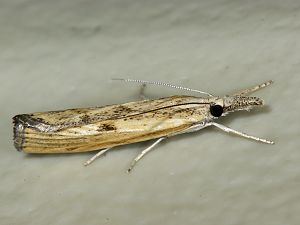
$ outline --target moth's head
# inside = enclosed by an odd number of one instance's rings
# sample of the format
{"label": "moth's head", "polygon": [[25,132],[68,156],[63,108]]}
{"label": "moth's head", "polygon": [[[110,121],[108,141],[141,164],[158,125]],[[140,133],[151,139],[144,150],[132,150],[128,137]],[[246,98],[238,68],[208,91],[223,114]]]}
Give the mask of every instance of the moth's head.
{"label": "moth's head", "polygon": [[213,117],[218,117],[223,116],[231,112],[244,110],[248,111],[252,109],[254,107],[261,106],[264,104],[262,99],[258,98],[259,97],[239,96],[223,96],[225,97],[215,99],[215,100],[211,102],[210,108],[210,112]]}
{"label": "moth's head", "polygon": [[274,82],[270,80],[255,86],[251,88],[241,90],[237,92],[232,95],[227,95],[223,97],[218,97],[212,98],[212,100],[210,104],[210,112],[213,117],[218,117],[223,116],[230,112],[245,110],[248,111],[255,107],[260,106],[264,104],[263,100],[257,97],[253,97],[247,96],[250,94],[268,86]]}

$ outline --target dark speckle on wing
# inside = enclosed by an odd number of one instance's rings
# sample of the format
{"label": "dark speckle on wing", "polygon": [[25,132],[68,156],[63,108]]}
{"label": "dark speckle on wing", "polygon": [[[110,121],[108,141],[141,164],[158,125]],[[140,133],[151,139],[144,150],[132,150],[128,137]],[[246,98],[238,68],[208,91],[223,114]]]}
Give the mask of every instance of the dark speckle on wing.
{"label": "dark speckle on wing", "polygon": [[116,130],[116,127],[112,124],[103,124],[101,125],[100,125],[98,129],[96,130],[100,132],[107,131],[112,131]]}
{"label": "dark speckle on wing", "polygon": [[82,124],[86,124],[90,123],[91,118],[89,118],[91,117],[86,114],[82,115],[84,116],[80,116],[82,117],[80,118],[82,122]]}

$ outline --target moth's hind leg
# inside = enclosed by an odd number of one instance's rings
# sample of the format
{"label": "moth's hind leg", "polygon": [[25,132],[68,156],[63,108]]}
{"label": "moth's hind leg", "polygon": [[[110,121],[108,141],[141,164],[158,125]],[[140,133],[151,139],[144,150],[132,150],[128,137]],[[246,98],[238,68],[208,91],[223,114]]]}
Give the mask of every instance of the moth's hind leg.
{"label": "moth's hind leg", "polygon": [[105,148],[107,149],[102,149],[92,157],[85,162],[84,165],[84,166],[88,166],[89,165],[97,159],[103,155],[109,150],[112,148]]}

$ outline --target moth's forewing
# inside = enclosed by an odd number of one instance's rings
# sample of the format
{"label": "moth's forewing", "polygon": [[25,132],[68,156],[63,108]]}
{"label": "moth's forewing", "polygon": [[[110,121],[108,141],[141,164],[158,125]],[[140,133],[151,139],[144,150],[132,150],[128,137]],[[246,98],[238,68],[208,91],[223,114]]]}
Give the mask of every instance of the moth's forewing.
{"label": "moth's forewing", "polygon": [[14,142],[17,149],[29,153],[66,153],[91,151],[114,146],[138,142],[166,136],[183,131],[191,126],[204,120],[207,116],[209,112],[209,105],[207,99],[185,96],[173,96],[171,97],[153,100],[148,100],[101,107],[76,109],[28,114],[18,115],[13,118],[14,122]]}

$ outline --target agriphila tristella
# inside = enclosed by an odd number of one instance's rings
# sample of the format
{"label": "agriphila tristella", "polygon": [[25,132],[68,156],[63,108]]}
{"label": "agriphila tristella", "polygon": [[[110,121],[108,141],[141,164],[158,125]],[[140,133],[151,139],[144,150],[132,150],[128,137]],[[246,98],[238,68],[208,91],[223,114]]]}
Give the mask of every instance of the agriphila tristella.
{"label": "agriphila tristella", "polygon": [[154,143],[139,154],[132,162],[128,170],[129,173],[138,161],[158,144],[166,138],[179,134],[197,131],[209,126],[213,126],[228,133],[232,133],[245,138],[268,144],[274,144],[274,142],[246,134],[215,122],[220,116],[224,116],[231,112],[242,110],[249,110],[254,107],[263,105],[263,100],[257,97],[249,97],[248,95],[271,84],[273,81],[268,81],[254,87],[221,97],[212,95],[208,93],[192,89],[164,83],[127,79],[115,79],[127,82],[136,82],[142,84],[141,95],[144,99],[143,90],[146,84],[155,84],[195,92],[205,95],[207,97],[182,96],[174,96],[151,100],[147,99],[128,103],[100,107],[73,109],[17,115],[13,118],[14,128],[14,144],[18,151],[22,151],[28,153],[69,153],[101,150],[83,165],[88,165],[98,158],[110,149],[116,146],[139,142],[154,139]]}

